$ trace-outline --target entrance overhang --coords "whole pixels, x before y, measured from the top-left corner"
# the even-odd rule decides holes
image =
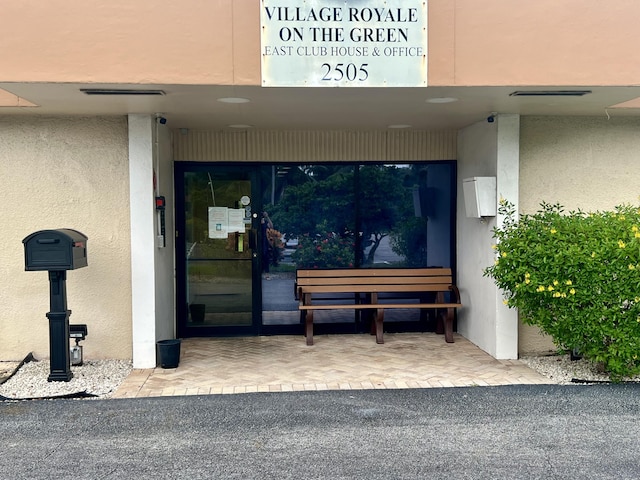
[[[444,130],[459,129],[487,119],[494,113],[545,116],[631,116],[637,114],[637,108],[628,108],[640,95],[640,86],[589,87],[581,86],[514,87],[500,86],[394,88],[265,88],[261,86],[108,84],[0,83],[7,105],[2,108],[3,114],[77,115],[94,115],[162,114],[170,129],[233,130],[232,126],[262,130],[378,130],[401,126],[417,130]],[[81,89],[163,91],[164,95],[87,95]],[[541,92],[546,91],[591,91],[584,96],[513,96],[515,91],[532,91]],[[245,103],[227,103],[220,99],[246,99]]]

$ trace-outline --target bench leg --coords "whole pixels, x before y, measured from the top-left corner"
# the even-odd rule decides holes
[[[313,345],[313,310],[305,310],[305,329],[306,345],[311,346]]]
[[[448,308],[448,309],[440,311],[438,317],[438,324],[436,329],[436,333],[442,334],[444,329],[445,341],[448,343],[454,343],[453,334],[453,330],[454,308]]]
[[[377,309],[375,315],[375,324],[376,344],[384,344],[383,331],[384,309]]]

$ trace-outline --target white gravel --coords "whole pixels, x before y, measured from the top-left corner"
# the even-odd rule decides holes
[[[576,360],[571,360],[570,355],[523,356],[519,359],[530,368],[543,375],[558,384],[564,384],[609,382],[610,379],[608,375],[598,370],[597,365],[584,359]],[[640,381],[640,377],[622,379],[625,381]]]
[[[120,360],[105,360],[85,361],[82,366],[70,366],[74,377],[68,382],[60,381],[48,382],[47,379],[50,372],[50,365],[48,360],[34,361],[26,363],[7,381],[0,386],[0,395],[10,399],[25,399],[57,397],[71,395],[86,394],[88,398],[109,398],[132,370],[132,365],[130,361]]]

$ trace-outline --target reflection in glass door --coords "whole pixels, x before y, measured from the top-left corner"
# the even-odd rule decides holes
[[[257,235],[254,225],[258,220],[254,218],[253,205],[254,193],[250,171],[246,169],[198,164],[176,164],[177,259],[178,334],[183,337],[192,336],[233,335],[257,333],[257,315],[254,311],[258,289],[254,285],[254,266],[258,261],[258,254],[255,250]]]
[[[438,162],[411,162],[400,164],[382,164],[378,163],[286,164],[263,167],[261,174],[262,202],[273,224],[269,272],[262,275],[262,313],[263,331],[284,332],[287,326],[298,325],[300,320],[297,302],[293,295],[296,269],[351,268],[382,268],[447,267],[455,269],[455,189],[456,175],[455,162],[442,161]],[[314,330],[319,333],[357,332],[369,330],[367,317],[350,310],[319,310],[314,316]],[[424,329],[427,321],[418,309],[388,311],[385,315],[385,328],[407,331]]]

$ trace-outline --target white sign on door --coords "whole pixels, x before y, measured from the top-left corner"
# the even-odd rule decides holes
[[[427,85],[427,0],[261,0],[261,34],[262,86],[369,87],[415,87]]]

